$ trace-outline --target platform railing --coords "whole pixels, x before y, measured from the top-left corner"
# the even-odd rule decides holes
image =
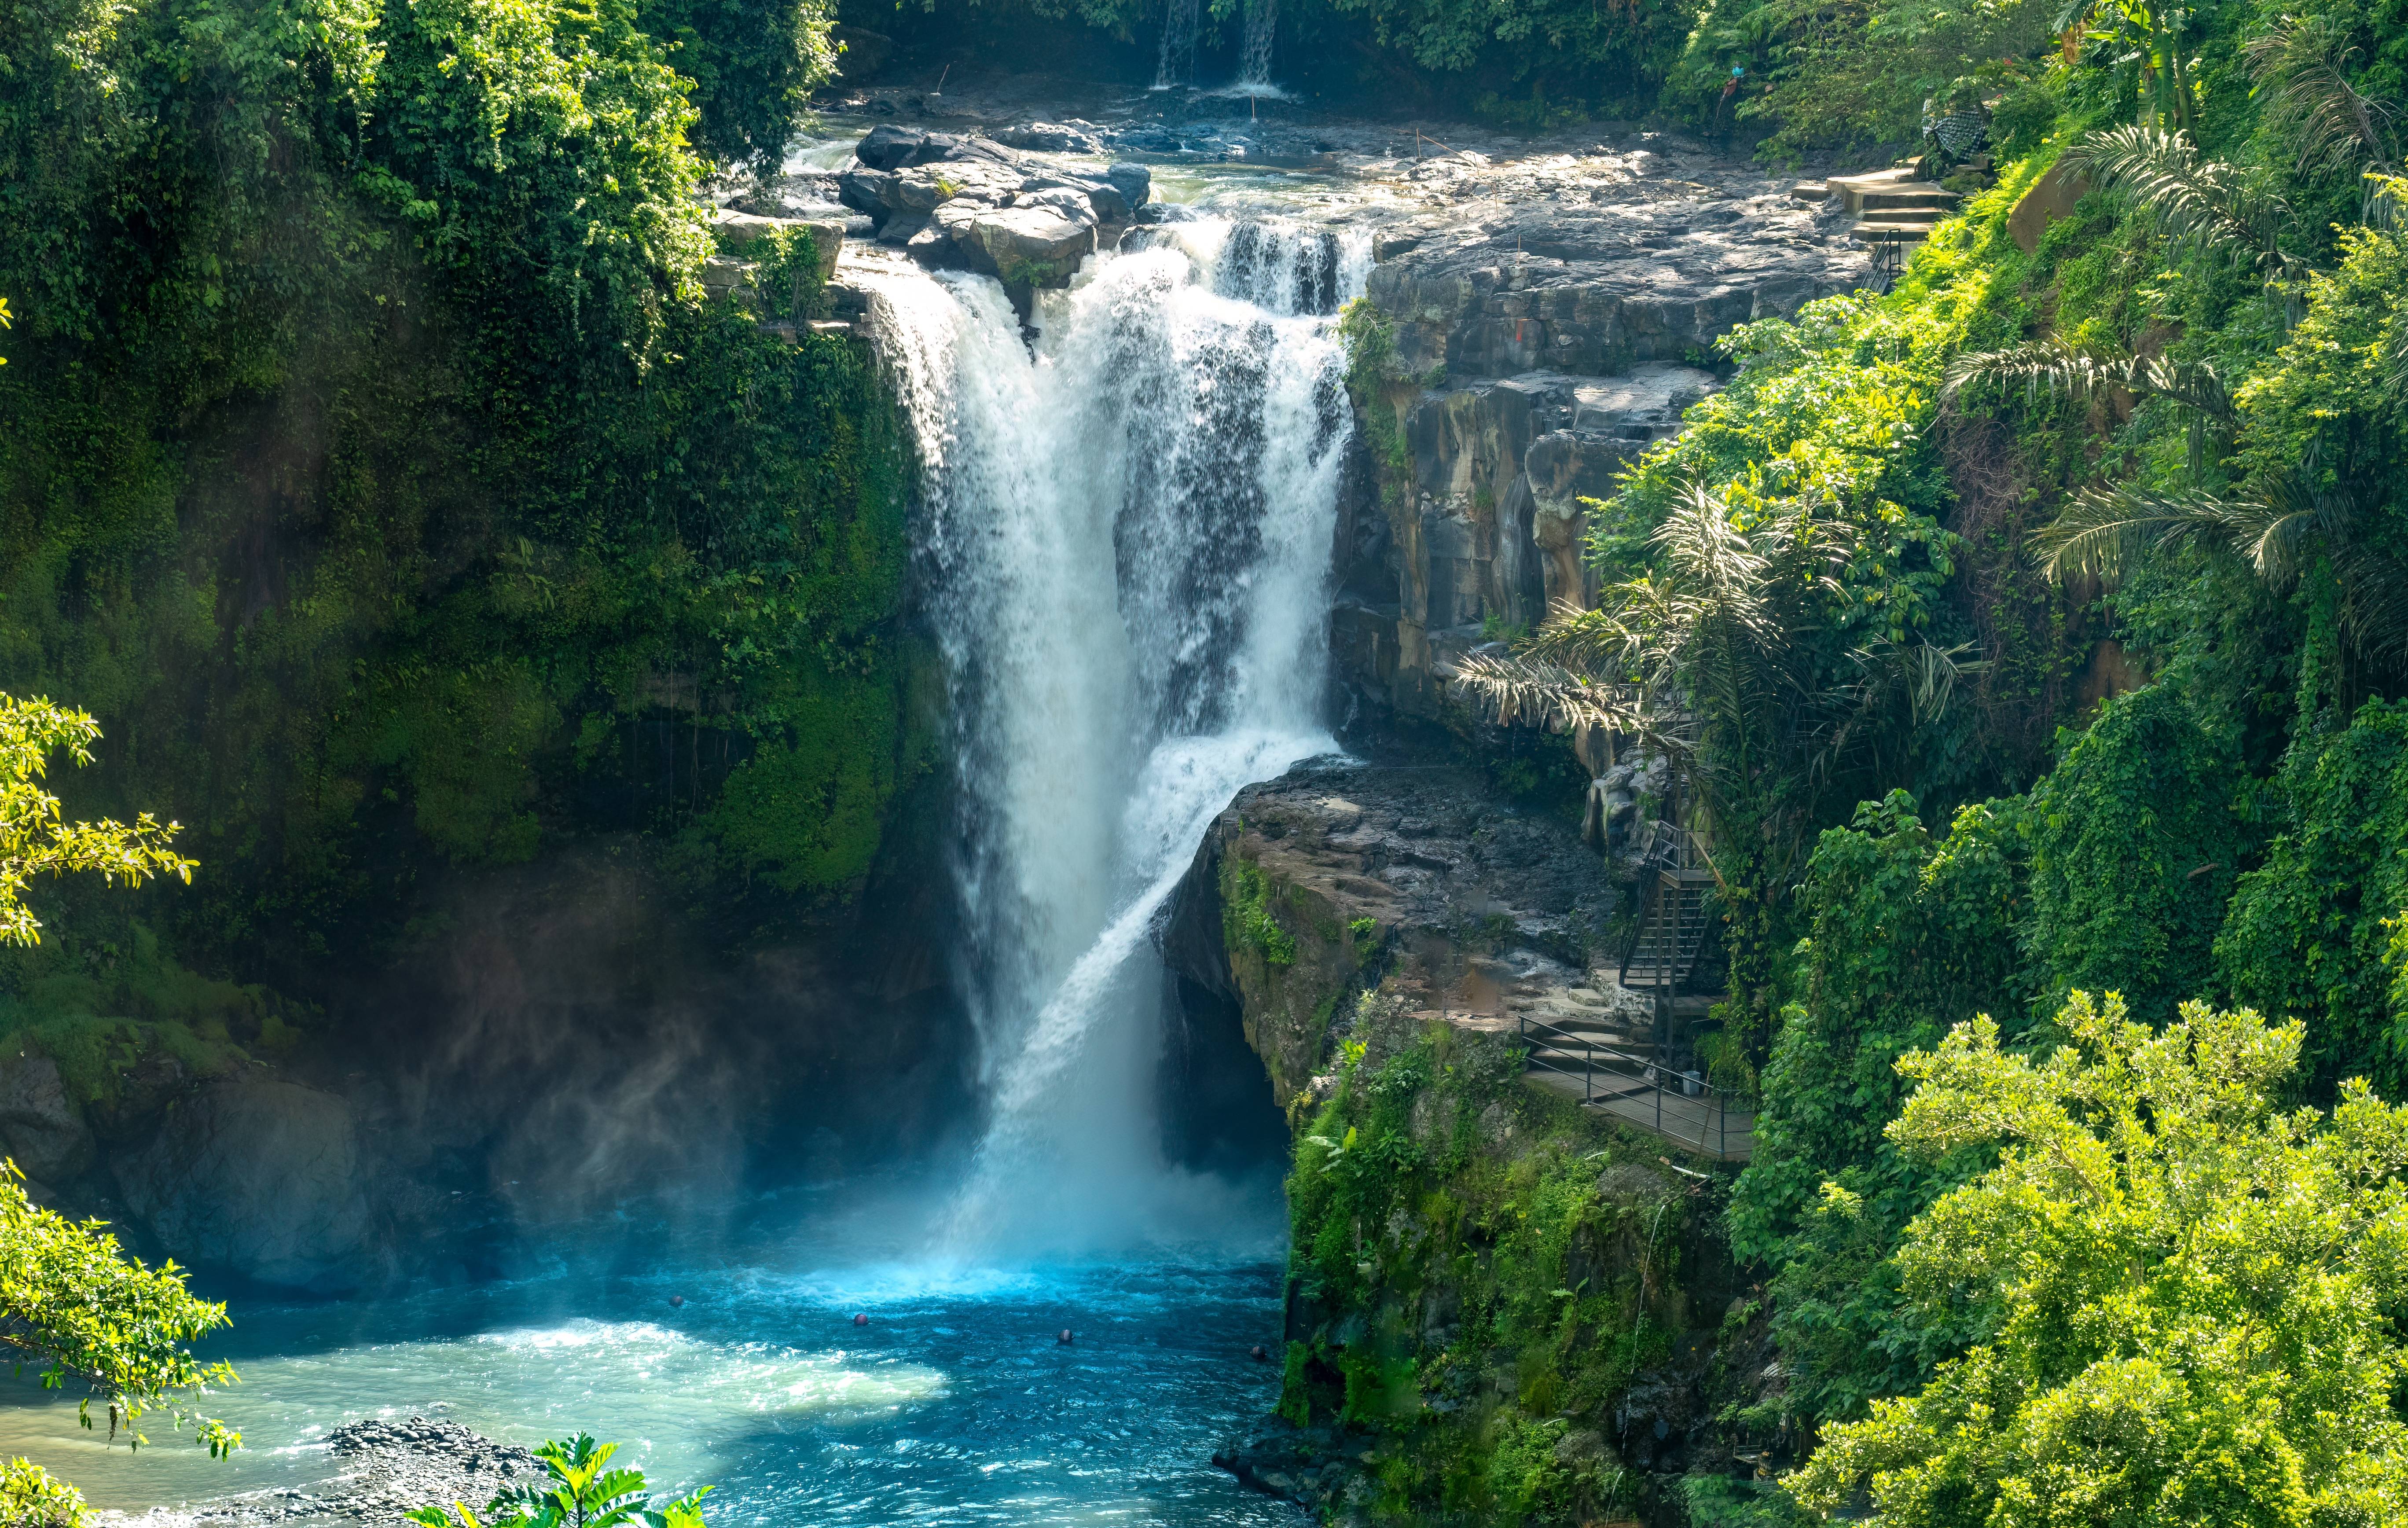
[[[1634,1055],[1598,1038],[1595,1034],[1529,1018],[1526,1012],[1516,1018],[1527,1066],[1583,1080],[1583,1104],[1599,1103],[1598,1082],[1638,1084],[1638,1089],[1614,1086],[1603,1096],[1629,1100],[1641,1089],[1652,1097],[1652,1130],[1670,1140],[1694,1143],[1719,1158],[1728,1158],[1735,1095],[1702,1079],[1693,1073],[1670,1073],[1656,1060]],[[1681,1105],[1695,1105],[1695,1129],[1682,1121],[1685,1109],[1676,1106],[1671,1123],[1666,1121],[1664,1105],[1668,1094]],[[1579,1067],[1540,1054],[1541,1046],[1582,1055]],[[1752,1135],[1753,1113],[1742,1108],[1742,1132]],[[1617,1112],[1617,1117],[1646,1127],[1650,1120]]]

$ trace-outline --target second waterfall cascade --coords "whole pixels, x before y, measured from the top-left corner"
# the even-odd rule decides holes
[[[999,284],[983,278],[893,267],[867,273],[870,324],[921,458],[924,570],[948,669],[963,810],[956,865],[970,933],[960,978],[981,1037],[991,1122],[952,1219],[953,1252],[967,1257],[1067,1254],[1226,1236],[1249,1210],[1228,1184],[1165,1162],[1154,1103],[1167,981],[1148,931],[1211,821],[1240,787],[1335,746],[1322,721],[1330,553],[1349,415],[1334,313],[1369,273],[1368,241],[1299,227],[1206,220],[1137,231],[1118,253],[1093,256],[1068,290],[1038,295],[1033,352]]]

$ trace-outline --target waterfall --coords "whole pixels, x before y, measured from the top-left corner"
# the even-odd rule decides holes
[[[1270,71],[1277,17],[1277,0],[1251,0],[1246,11],[1238,88],[1242,92],[1271,92]]]
[[[1192,79],[1197,18],[1197,0],[1168,0],[1156,79],[1154,89],[1170,89],[1185,84]]]
[[[1068,292],[1039,294],[1033,353],[1000,287],[986,278],[896,268],[867,278],[871,327],[922,458],[922,565],[949,671],[964,813],[955,869],[972,935],[960,975],[982,1045],[992,1123],[954,1219],[964,1252],[1096,1247],[1209,1233],[1228,1189],[1165,1166],[1153,1106],[1166,977],[1147,931],[1211,822],[1239,787],[1334,746],[1321,721],[1329,562],[1340,459],[1351,422],[1342,389],[1344,360],[1329,314],[1367,274],[1368,252],[1321,232],[1205,222],[1168,225],[1089,264]]]

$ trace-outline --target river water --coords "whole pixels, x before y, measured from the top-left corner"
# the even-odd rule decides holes
[[[165,1440],[134,1459],[75,1432],[71,1412],[19,1386],[0,1409],[0,1449],[24,1452],[81,1484],[99,1506],[133,1508],[325,1478],[324,1434],[359,1415],[442,1417],[517,1443],[583,1430],[622,1442],[666,1486],[715,1482],[714,1523],[1254,1523],[1291,1516],[1211,1469],[1211,1450],[1274,1402],[1277,1351],[1283,1219],[1274,1177],[1233,1181],[1165,1160],[1154,1099],[1168,982],[1146,933],[1211,821],[1239,788],[1334,747],[1323,720],[1330,553],[1349,412],[1334,314],[1369,273],[1369,241],[1254,213],[1275,183],[1232,178],[1226,215],[1142,231],[1021,320],[994,281],[848,259],[871,296],[870,330],[919,449],[918,578],[949,671],[962,812],[953,867],[968,932],[956,978],[977,1027],[990,1127],[973,1160],[949,1183],[852,1186],[746,1209],[745,1226],[684,1242],[595,1227],[610,1253],[560,1258],[511,1281],[327,1305],[239,1300],[236,1330],[211,1352],[236,1361],[245,1380],[221,1405],[250,1444],[230,1465]]]
[[[608,1255],[559,1258],[518,1279],[380,1300],[296,1304],[237,1300],[237,1326],[204,1350],[235,1362],[243,1382],[213,1401],[245,1434],[245,1449],[222,1463],[158,1430],[138,1455],[77,1430],[73,1406],[45,1400],[30,1379],[0,1384],[0,1453],[23,1453],[79,1484],[97,1506],[135,1509],[277,1486],[306,1489],[334,1473],[323,1435],[359,1416],[442,1418],[522,1445],[582,1430],[614,1441],[660,1485],[714,1484],[713,1524],[1255,1524],[1292,1517],[1210,1465],[1211,1449],[1276,1402],[1277,1365],[1249,1359],[1254,1344],[1278,1351],[1280,1276],[1275,1205],[1215,1247],[1118,1258],[999,1266],[929,1261],[935,1199],[854,1184],[819,1192],[808,1205],[766,1205],[773,1228],[713,1233],[703,1246],[661,1245],[624,1225],[593,1229],[614,1247]]]

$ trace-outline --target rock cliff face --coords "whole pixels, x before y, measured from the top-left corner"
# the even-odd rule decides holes
[[[1287,1281],[1285,1379],[1280,1409],[1214,1456],[1251,1488],[1296,1501],[1334,1523],[1446,1520],[1467,1499],[1484,1505],[1463,1521],[1525,1519],[1683,1525],[1695,1490],[1747,1497],[1768,1443],[1720,1419],[1775,1385],[1763,1313],[1722,1244],[1717,1208],[1730,1171],[1525,1080],[1517,1033],[1520,1017],[1612,1019],[1617,991],[1606,961],[1624,889],[1569,822],[1498,800],[1476,771],[1322,761],[1242,791],[1217,821],[1167,913],[1159,940],[1183,983],[1232,1002],[1290,1119],[1297,1147],[1287,1192],[1296,1231]]]
[[[1369,450],[1340,527],[1341,597],[1336,621],[1339,672],[1360,697],[1411,714],[1435,710],[1450,656],[1480,641],[1483,625],[1534,627],[1555,603],[1588,604],[1597,593],[1579,554],[1589,525],[1582,500],[1609,497],[1618,472],[1654,442],[1677,432],[1684,411],[1716,387],[1727,368],[1713,347],[1731,328],[1861,284],[1868,262],[1836,223],[1751,171],[1656,134],[1625,150],[1493,166],[1477,154],[1448,155],[1410,171],[1428,209],[1381,228],[1367,295],[1393,333],[1396,383],[1360,406],[1393,412],[1393,421],[1365,418],[1364,441],[1397,440],[1387,460]]]
[[[1182,977],[1239,1002],[1248,1041],[1262,1059],[1281,1104],[1310,1091],[1360,993],[1377,986],[1397,997],[1406,1016],[1493,1032],[1511,1029],[1517,1014],[1555,1003],[1600,1003],[1591,968],[1604,959],[1625,890],[1566,822],[1495,800],[1475,770],[1330,765],[1300,767],[1276,781],[1246,787],[1216,822],[1167,915],[1163,947]]]

